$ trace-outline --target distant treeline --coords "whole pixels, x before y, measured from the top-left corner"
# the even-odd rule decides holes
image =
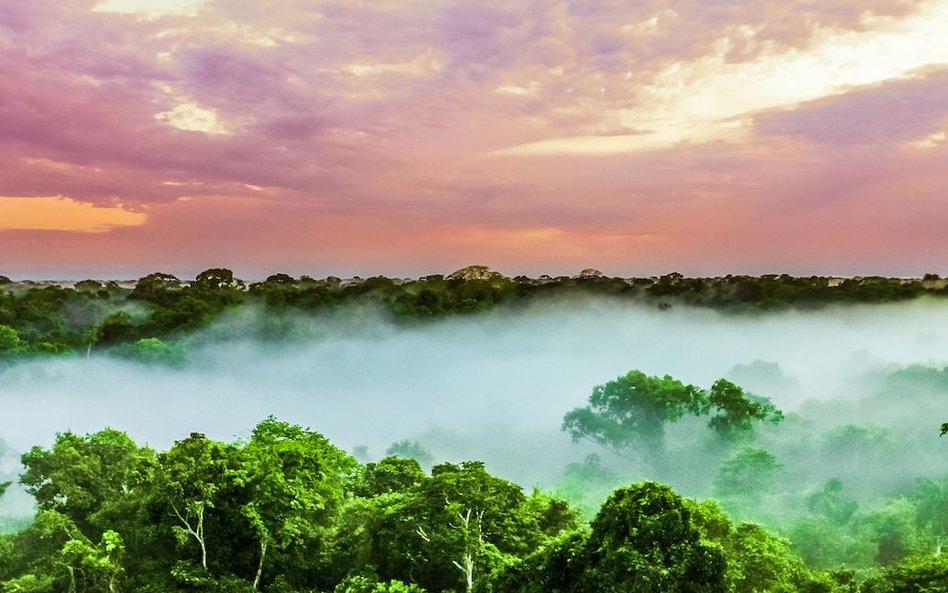
[[[258,424],[248,439],[227,444],[195,432],[162,453],[136,443],[124,433],[109,429],[89,435],[61,433],[50,448],[35,447],[24,455],[21,482],[35,498],[39,509],[32,523],[16,534],[0,536],[0,590],[7,592],[169,592],[173,591],[391,593],[453,592],[478,593],[844,593],[948,592],[948,555],[900,556],[898,560],[861,578],[846,568],[827,573],[807,567],[788,542],[751,523],[735,524],[715,503],[685,500],[667,486],[647,481],[616,489],[589,523],[581,521],[568,502],[536,490],[527,494],[518,485],[489,474],[481,462],[443,463],[426,472],[414,458],[394,456],[364,466],[316,432],[270,418]],[[838,492],[831,491],[823,501],[836,511]]]
[[[172,361],[180,355],[167,342],[210,324],[226,312],[242,305],[256,305],[269,311],[300,312],[310,314],[367,306],[383,312],[399,323],[413,323],[481,312],[501,307],[516,308],[540,302],[588,296],[607,297],[663,309],[679,305],[710,308],[724,312],[746,313],[800,309],[815,309],[836,304],[898,303],[923,296],[948,297],[948,283],[932,273],[920,279],[803,277],[782,275],[688,278],[676,273],[650,278],[609,278],[592,269],[573,277],[507,277],[481,266],[471,266],[447,276],[433,275],[408,280],[383,277],[343,279],[332,277],[321,279],[275,274],[260,282],[246,283],[227,269],[208,269],[189,282],[169,274],[152,273],[132,285],[86,280],[67,286],[12,281],[0,275],[0,355],[69,353],[123,347],[128,355]],[[279,328],[272,328],[267,338],[280,338]]]

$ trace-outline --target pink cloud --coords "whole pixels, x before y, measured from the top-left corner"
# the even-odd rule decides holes
[[[500,148],[565,136],[631,134],[637,130],[605,116],[641,105],[645,88],[670,66],[706,56],[728,38],[730,62],[754,61],[772,50],[809,48],[817,31],[861,31],[875,22],[868,15],[902,17],[925,4],[898,0],[827,2],[646,3],[540,0],[491,5],[456,2],[429,4],[223,0],[209,2],[197,15],[139,19],[132,15],[91,12],[94,1],[0,0],[0,196],[63,196],[95,204],[122,204],[149,214],[146,224],[89,237],[70,233],[0,231],[0,247],[19,269],[193,269],[218,262],[264,270],[287,264],[331,270],[337,263],[422,272],[426,265],[448,270],[475,261],[567,271],[609,261],[617,274],[624,268],[770,270],[772,265],[837,266],[859,271],[888,256],[872,242],[881,237],[898,245],[904,261],[947,256],[937,235],[917,229],[945,220],[936,196],[944,147],[905,152],[900,145],[943,129],[948,106],[944,71],[889,82],[755,116],[751,137],[703,144],[686,142],[651,152],[600,157],[487,157]],[[171,126],[189,113],[214,119],[217,134]],[[905,187],[917,198],[905,208]]]

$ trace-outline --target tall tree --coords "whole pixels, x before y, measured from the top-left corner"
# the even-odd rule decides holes
[[[810,511],[826,518],[835,525],[844,525],[849,521],[858,508],[858,502],[843,493],[843,482],[838,478],[832,478],[825,483],[822,489],[811,494],[807,499],[807,506]]]
[[[333,445],[321,434],[270,417],[258,424],[242,452],[241,480],[248,492],[248,499],[242,510],[252,527],[259,544],[258,562],[253,584],[255,590],[260,587],[268,552],[272,549],[284,553],[296,553],[297,559],[316,552],[315,548],[323,544],[331,521],[343,503],[345,492],[357,465],[354,459]]]
[[[766,450],[748,447],[743,449],[721,465],[713,482],[713,491],[728,511],[738,512],[745,516],[760,517],[765,510],[763,502],[765,497],[774,491],[777,476],[782,467],[774,455]]]
[[[414,581],[429,591],[475,589],[492,570],[535,549],[561,530],[575,526],[575,517],[563,502],[536,495],[528,498],[519,486],[490,474],[481,462],[465,462],[459,465],[446,463],[435,466],[430,477],[401,492],[379,494],[370,561],[381,578]]]
[[[726,560],[719,549],[702,543],[699,530],[692,523],[691,512],[680,497],[667,486],[646,482],[617,490],[605,503],[592,524],[592,530],[587,546],[587,565],[582,578],[585,591],[624,591],[630,593],[662,591],[676,592],[699,591],[724,591]]]
[[[665,427],[667,423],[677,420],[686,413],[701,414],[707,412],[707,403],[702,390],[695,386],[686,384],[667,375],[663,377],[649,376],[638,370],[634,370],[605,384],[594,387],[587,406],[574,409],[564,416],[562,429],[570,434],[574,441],[585,439],[605,447],[625,457],[631,448],[642,448],[651,456],[660,455],[664,448]]]
[[[155,463],[155,453],[147,447],[140,447],[123,432],[111,429],[106,429],[99,432],[83,436],[68,432],[58,434],[51,448],[34,447],[21,457],[25,470],[19,480],[30,494],[34,496],[40,509],[57,511],[67,516],[90,538],[98,538],[115,518],[112,512],[120,506],[150,479]]]
[[[158,456],[160,465],[155,482],[155,492],[160,504],[164,505],[173,517],[174,532],[179,542],[183,543],[193,539],[199,549],[201,566],[206,572],[208,565],[207,514],[216,505],[219,492],[225,489],[234,478],[234,448],[211,440],[201,433],[193,433],[186,439],[177,441],[169,451]]]
[[[707,403],[713,413],[708,423],[709,427],[724,439],[732,440],[744,435],[751,433],[755,422],[768,422],[776,424],[783,420],[783,413],[767,400],[747,393],[739,386],[724,379],[719,379],[712,386],[707,395]]]

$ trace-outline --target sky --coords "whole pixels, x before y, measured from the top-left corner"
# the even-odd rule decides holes
[[[200,270],[224,265],[248,279],[279,271],[313,276],[445,273],[479,263],[510,274],[574,273],[591,266],[612,275],[762,273],[915,275],[945,271],[948,243],[948,0],[652,0],[513,0],[507,3],[471,0],[0,0],[0,275],[39,278],[134,278],[158,270],[191,277]]]

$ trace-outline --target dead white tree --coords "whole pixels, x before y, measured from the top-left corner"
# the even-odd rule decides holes
[[[175,527],[177,533],[184,533],[186,538],[190,534],[198,543],[201,550],[201,560],[202,566],[206,571],[207,567],[207,555],[204,528],[204,517],[205,505],[204,501],[199,501],[186,505],[184,516],[173,502],[171,505],[172,509],[179,520],[184,527]]]
[[[472,508],[468,508],[463,512],[456,512],[461,524],[454,526],[462,530],[465,545],[461,561],[452,560],[453,565],[464,575],[466,586],[466,593],[471,593],[473,589],[474,579],[475,558],[480,552],[484,544],[484,536],[482,525],[484,511],[472,512]]]
[[[470,507],[455,511],[459,522],[449,524],[450,527],[461,532],[464,545],[460,560],[452,560],[452,565],[460,571],[465,579],[466,593],[473,592],[476,559],[482,550],[485,543],[484,539],[483,522],[484,511],[475,511]],[[431,538],[422,526],[416,526],[415,533],[426,543],[431,543]],[[446,500],[446,504],[448,508],[456,506]]]

